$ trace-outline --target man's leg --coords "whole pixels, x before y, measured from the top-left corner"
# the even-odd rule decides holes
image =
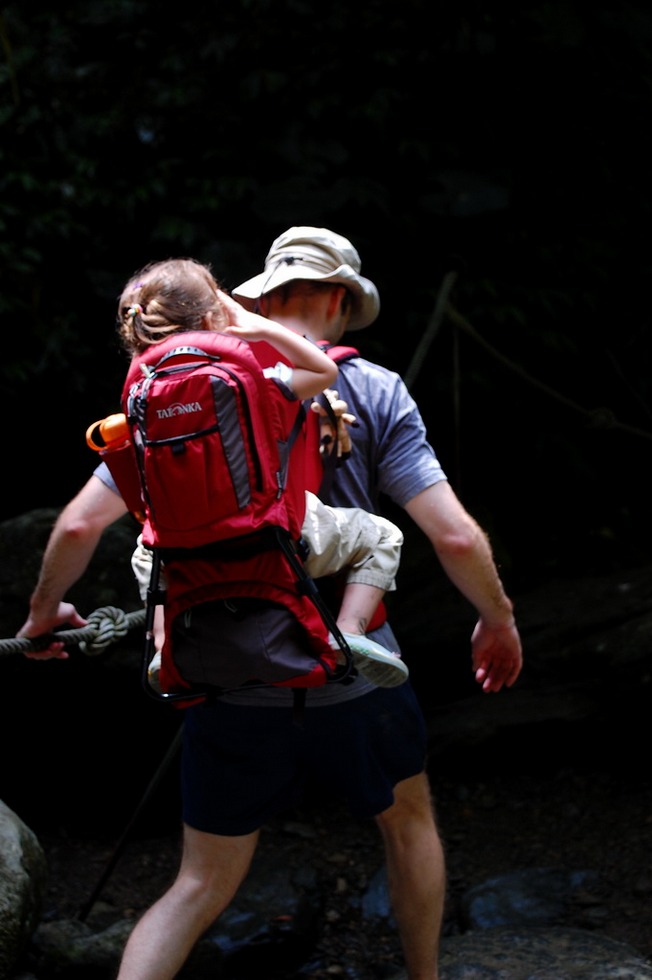
[[[117,980],[173,980],[200,937],[228,905],[248,872],[260,832],[234,837],[209,834],[184,826],[183,850],[179,872],[173,885],[144,915],[135,927],[125,948]]]
[[[375,818],[385,845],[389,891],[402,945],[407,973],[409,980],[438,980],[437,961],[445,895],[445,858],[437,828],[427,776],[423,773],[400,782],[395,788],[395,803]]]

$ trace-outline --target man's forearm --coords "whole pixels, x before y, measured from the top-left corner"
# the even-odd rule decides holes
[[[495,565],[489,545],[480,528],[475,545],[469,547],[467,552],[461,551],[453,553],[440,549],[436,549],[438,557],[449,579],[475,608],[479,616],[487,626],[502,627],[514,623],[513,604],[506,594]]]
[[[429,539],[449,579],[475,608],[480,618],[489,626],[503,626],[513,623],[513,608],[510,600],[507,596],[497,570],[489,541],[483,530],[465,510],[448,483],[443,481],[428,488],[408,502],[405,509]]]
[[[92,476],[73,500],[68,503],[56,521],[44,553],[38,579],[30,600],[30,611],[33,618],[53,615],[68,590],[85,572],[104,530],[112,523],[126,513],[127,509],[121,497],[108,488],[97,477]]]
[[[64,525],[56,524],[43,557],[39,578],[30,598],[30,611],[33,618],[45,618],[54,614],[69,589],[83,574],[88,566],[101,535],[101,531],[81,535]]]

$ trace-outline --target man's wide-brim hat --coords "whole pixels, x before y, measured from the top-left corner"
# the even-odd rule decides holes
[[[346,330],[357,330],[369,326],[379,316],[380,304],[378,290],[372,282],[360,275],[361,262],[358,252],[347,239],[327,229],[307,226],[291,227],[274,241],[266,258],[264,271],[233,289],[232,294],[245,308],[253,310],[260,297],[293,280],[309,280],[345,286],[351,295],[352,309]]]

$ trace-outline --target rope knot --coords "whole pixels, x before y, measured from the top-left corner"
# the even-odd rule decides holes
[[[78,644],[84,653],[91,655],[100,653],[113,642],[123,638],[127,635],[129,628],[127,616],[124,611],[115,607],[106,606],[95,610],[88,618],[88,626],[94,628],[96,635],[90,640],[83,640]]]

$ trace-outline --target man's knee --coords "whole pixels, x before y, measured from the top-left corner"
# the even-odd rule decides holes
[[[404,831],[408,825],[420,824],[435,827],[435,817],[431,791],[427,775],[423,772],[398,783],[394,789],[394,801],[392,805],[375,817],[376,821],[382,832],[391,832],[393,828]]]

